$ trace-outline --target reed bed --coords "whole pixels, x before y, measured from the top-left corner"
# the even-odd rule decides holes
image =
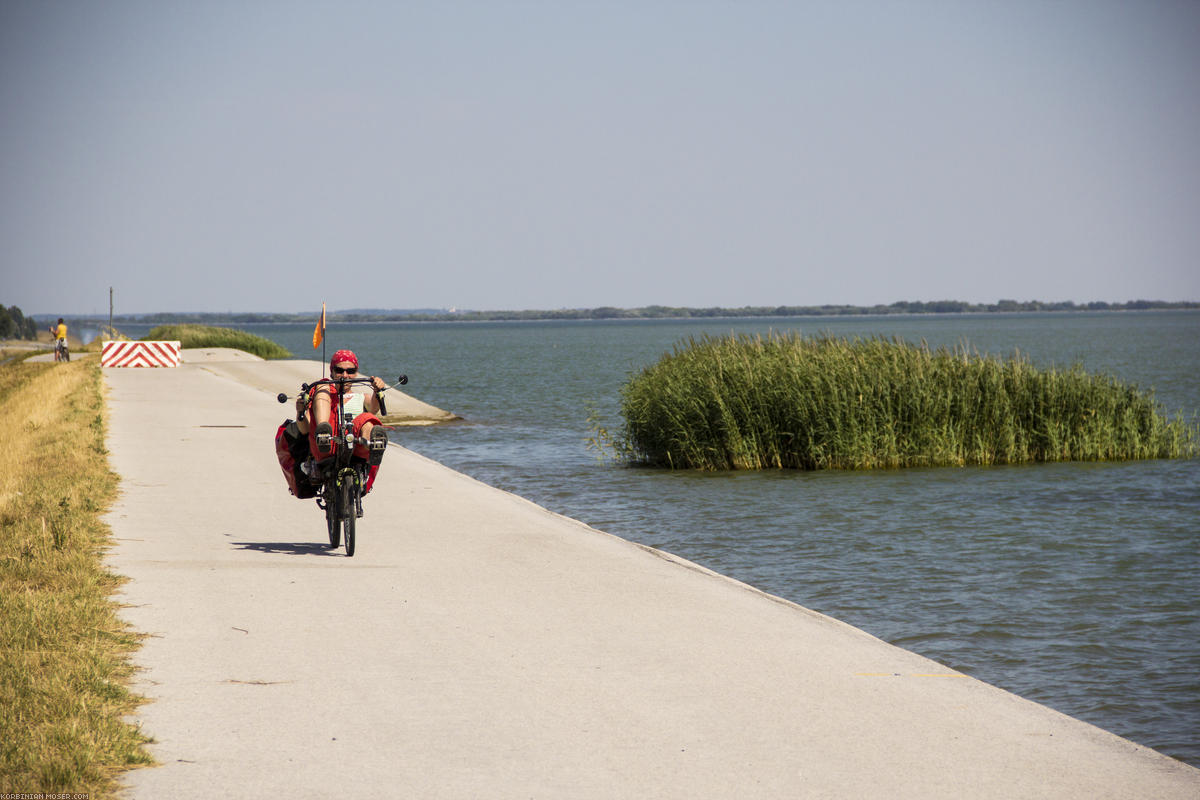
[[[691,338],[631,379],[622,389],[621,408],[625,425],[612,444],[627,461],[661,466],[707,470],[784,468],[807,469],[860,469],[950,465],[990,465],[1079,460],[1105,461],[1195,456],[1198,436],[1194,425],[1166,416],[1151,394],[1106,375],[1089,374],[1078,367],[1038,370],[1019,354],[1006,359],[885,338],[853,339],[773,334],[765,336]]]
[[[143,338],[150,340],[180,341],[183,348],[195,348],[220,347],[238,349],[268,359],[281,359],[291,357],[291,353],[281,346],[265,338],[237,329],[191,324],[167,325],[155,327]]]

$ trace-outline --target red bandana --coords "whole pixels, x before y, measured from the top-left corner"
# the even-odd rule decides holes
[[[357,357],[351,350],[338,350],[331,359],[330,366],[332,368],[334,364],[345,362],[350,362],[357,368],[359,364]]]

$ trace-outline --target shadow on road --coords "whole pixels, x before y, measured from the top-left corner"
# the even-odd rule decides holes
[[[256,551],[271,554],[284,553],[288,554],[330,556],[341,555],[340,550],[330,549],[327,544],[308,542],[299,543],[289,542],[233,542],[232,544],[239,549]]]

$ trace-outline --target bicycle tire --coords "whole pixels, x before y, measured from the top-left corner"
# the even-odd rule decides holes
[[[342,517],[343,531],[347,557],[351,557],[355,554],[356,498],[357,481],[347,479],[343,484],[343,490],[341,494],[340,512]]]
[[[340,531],[340,515],[338,512],[338,491],[326,493],[325,508],[328,532],[329,546],[332,550],[338,548],[341,542]],[[330,488],[330,484],[326,484],[326,489]]]

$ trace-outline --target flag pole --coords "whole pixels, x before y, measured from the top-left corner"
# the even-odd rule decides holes
[[[322,379],[325,379],[325,351],[326,313],[325,304],[323,301],[322,306],[321,314],[313,335],[313,344],[314,350],[320,343],[322,350]]]

